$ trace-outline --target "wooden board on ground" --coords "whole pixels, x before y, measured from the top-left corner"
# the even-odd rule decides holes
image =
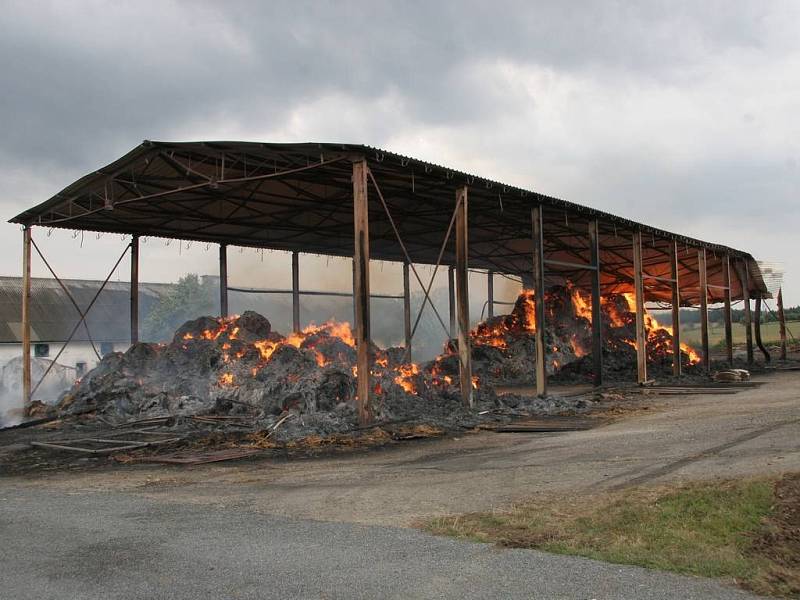
[[[120,451],[137,449],[180,441],[183,437],[167,432],[156,432],[149,429],[140,429],[104,433],[101,437],[90,437],[42,442],[36,441],[30,442],[32,446],[53,450],[74,452],[97,455],[109,454]]]
[[[188,451],[169,454],[156,455],[138,458],[135,462],[172,464],[183,465],[187,466],[240,459],[256,455],[262,452],[260,449],[246,448],[233,448],[212,451],[192,452]]]
[[[532,419],[505,424],[494,425],[492,424],[482,425],[481,428],[501,433],[538,433],[555,432],[578,431],[589,430],[599,425],[603,422],[598,419],[583,418],[577,417],[540,417],[542,418]]]

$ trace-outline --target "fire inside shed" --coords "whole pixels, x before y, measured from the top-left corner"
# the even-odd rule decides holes
[[[289,402],[356,403],[361,424],[371,422],[374,404],[389,393],[424,397],[436,392],[459,394],[466,406],[473,406],[475,389],[511,381],[534,382],[538,396],[547,395],[547,378],[565,371],[584,374],[599,386],[607,372],[629,366],[640,384],[648,379],[648,369],[666,369],[676,376],[687,367],[709,370],[708,303],[724,303],[727,359],[733,361],[730,302],[745,300],[748,360],[753,358],[748,299],[770,297],[757,264],[749,253],[658,229],[563,200],[367,146],[323,143],[277,144],[243,142],[144,142],[120,159],[80,179],[45,202],[11,219],[23,226],[23,306],[24,400],[28,402],[37,383],[31,381],[29,297],[32,248],[40,253],[31,233],[38,227],[117,233],[132,236],[112,271],[129,255],[131,290],[131,343],[126,368],[145,389],[148,378],[162,377],[182,361],[214,363],[214,388],[253,388],[254,392],[294,378],[309,380],[306,395],[285,392],[275,410],[285,410]],[[198,241],[219,244],[220,315],[187,324],[166,347],[139,344],[138,276],[140,236]],[[228,312],[227,246],[285,250],[292,253],[293,332],[274,332],[267,318],[249,312],[237,317]],[[298,257],[302,252],[353,258],[354,322],[301,326],[300,295]],[[403,264],[404,347],[382,349],[371,343],[369,260],[397,261]],[[427,304],[450,337],[439,356],[424,365],[412,361],[412,341]],[[489,318],[472,328],[469,312],[468,270],[487,272]],[[497,273],[519,277],[525,287],[508,314],[495,316],[492,281]],[[701,313],[702,343],[697,351],[680,342],[679,307],[698,306]],[[429,297],[434,278],[441,269],[449,274],[450,324],[444,321]],[[669,303],[672,308],[672,327],[661,327],[646,310],[645,302]],[[413,278],[425,295],[419,314],[412,314],[409,289]],[[417,265],[433,265],[433,275],[425,278]],[[86,316],[82,310],[73,335]]]

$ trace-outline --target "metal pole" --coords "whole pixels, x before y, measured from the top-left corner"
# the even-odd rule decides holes
[[[455,284],[455,266],[449,266],[448,271],[448,290],[450,326],[450,339],[455,339],[457,334],[456,317]]]
[[[134,235],[131,240],[130,273],[130,337],[131,345],[138,343],[139,339],[139,235]]]
[[[293,250],[292,255],[292,307],[293,329],[294,333],[299,333],[301,329],[300,320],[300,301],[299,278],[299,253]]]
[[[635,231],[633,235],[633,253],[634,283],[635,301],[637,370],[637,381],[641,384],[647,381],[647,365],[646,334],[644,320],[644,290],[642,272],[642,264],[641,231]]]
[[[673,240],[671,251],[671,260],[670,264],[671,270],[671,298],[672,320],[672,339],[673,361],[673,375],[680,376],[682,369],[682,361],[680,337],[680,293],[679,270],[677,242]]]
[[[545,397],[547,393],[547,375],[545,363],[546,359],[544,334],[545,330],[544,295],[544,253],[543,230],[543,218],[541,206],[536,206],[531,210],[533,253],[533,278],[534,300],[535,342],[535,363],[536,389],[538,397]]]
[[[494,315],[494,291],[493,287],[494,277],[494,271],[489,270],[487,274],[487,318],[492,318]]]
[[[30,314],[31,268],[31,228],[26,226],[23,231],[23,262],[22,266],[23,274],[22,305],[22,355],[23,361],[23,408],[26,412],[31,400],[31,337]]]
[[[593,371],[593,383],[595,387],[601,386],[603,379],[602,369],[603,369],[602,319],[600,285],[600,261],[599,228],[597,219],[590,221],[588,231],[591,256],[591,265],[595,268],[591,273],[592,301],[591,305],[592,317],[592,349]]]
[[[371,366],[370,347],[370,302],[369,279],[369,228],[367,182],[367,165],[364,159],[353,161],[354,229],[354,269],[355,333],[357,352],[357,387],[358,403],[357,407],[359,423],[363,426],[369,424],[372,419],[370,397],[370,370]]]
[[[707,372],[710,370],[710,353],[709,342],[708,319],[708,303],[707,280],[707,260],[705,248],[698,249],[698,260],[699,282],[701,337],[702,355],[702,361],[704,368]]]
[[[471,408],[473,404],[471,360],[471,347],[469,333],[470,324],[469,311],[468,270],[468,189],[466,185],[456,190],[457,215],[456,220],[456,292],[458,323],[458,340],[460,387],[463,401],[466,406]]]
[[[409,264],[407,261],[403,263],[403,304],[404,326],[405,345],[406,351],[407,361],[412,361],[411,354],[412,335],[411,314],[410,279]]]
[[[228,285],[227,262],[227,244],[219,244],[219,253],[220,303],[220,315],[224,318],[229,315],[228,304]]]
[[[744,305],[744,322],[746,338],[747,361],[748,365],[752,365],[754,361],[754,355],[752,331],[752,318],[750,302],[749,285],[749,278],[748,267],[746,261],[737,262],[736,270],[742,289],[742,293]]]
[[[728,364],[731,366],[733,365],[733,349],[732,326],[731,303],[731,285],[730,258],[727,253],[723,259],[723,265],[724,285],[726,289],[724,291],[724,322],[726,346],[726,356]]]
[[[782,288],[780,288],[777,297],[777,307],[780,331],[780,339],[781,343],[780,348],[780,360],[786,360],[787,356],[787,347],[786,328],[782,292]]]
[[[765,362],[770,362],[771,360],[770,354],[764,345],[762,340],[761,329],[761,311],[762,299],[760,295],[755,298],[755,315],[754,324],[756,344],[764,356],[765,358]]]

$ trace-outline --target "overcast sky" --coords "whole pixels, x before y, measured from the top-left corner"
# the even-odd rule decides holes
[[[342,141],[375,145],[564,198],[678,232],[750,251],[756,258],[784,263],[786,303],[800,303],[800,206],[800,2],[456,2],[143,2],[29,2],[3,2],[0,12],[0,201],[4,220],[45,199],[84,174],[119,157],[145,139],[176,140]],[[80,236],[36,231],[61,273],[76,277],[102,277],[123,244],[118,236]],[[166,247],[153,239],[145,251],[144,277],[167,282],[186,270],[212,271],[213,261],[204,248]],[[0,274],[20,274],[21,237],[16,226],[6,224],[0,237]]]

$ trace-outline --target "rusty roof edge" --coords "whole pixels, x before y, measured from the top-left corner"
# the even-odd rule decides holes
[[[465,182],[477,180],[485,186],[496,187],[518,194],[523,201],[532,205],[543,204],[618,224],[628,229],[639,230],[666,239],[676,240],[685,244],[728,253],[734,256],[755,261],[750,253],[714,242],[710,242],[658,228],[591,207],[476,175],[369,145],[347,143],[315,142],[282,143],[231,141],[180,141],[176,142],[144,140],[142,143],[118,159],[80,178],[47,200],[11,218],[9,222],[36,227],[36,218],[48,209],[67,199],[75,191],[91,183],[109,177],[131,163],[150,153],[169,147],[180,148],[194,147],[220,150],[267,149],[287,149],[341,152],[363,155],[369,162],[384,163],[387,158],[397,160],[402,167],[412,165],[429,169],[428,174],[440,171],[445,174],[450,174],[449,179],[456,177],[463,178]],[[81,229],[75,226],[66,228]],[[152,237],[170,237],[160,235]]]

